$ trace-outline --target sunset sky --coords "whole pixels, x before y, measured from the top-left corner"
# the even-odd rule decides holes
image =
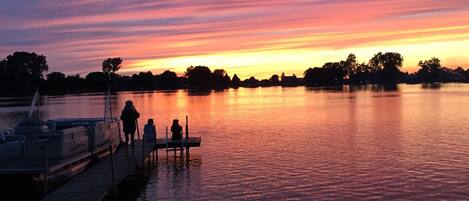
[[[47,56],[50,71],[61,71],[67,74],[86,73],[99,70],[102,60],[108,57],[124,57],[124,67],[120,72],[125,74],[150,70],[156,73],[169,69],[181,74],[189,65],[204,65],[213,68],[225,68],[231,75],[236,73],[243,78],[253,75],[259,78],[268,78],[272,73],[301,74],[308,67],[322,66],[324,62],[345,59],[349,53],[355,53],[360,62],[366,62],[376,52],[397,51],[404,56],[404,71],[415,71],[418,61],[437,56],[445,66],[452,67],[460,66],[469,67],[469,0],[295,0],[271,0],[267,1],[245,0],[173,0],[169,1],[103,0],[98,1],[88,0],[73,1],[53,0],[37,1],[0,0],[0,59],[16,51],[32,51]]]

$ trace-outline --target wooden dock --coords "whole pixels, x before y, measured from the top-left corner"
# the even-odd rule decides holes
[[[180,141],[174,142],[163,139],[157,139],[156,144],[146,141],[136,140],[133,152],[129,144],[127,151],[124,147],[115,151],[111,157],[104,158],[102,161],[84,172],[76,176],[62,186],[57,189],[44,198],[44,201],[98,201],[103,199],[108,194],[112,192],[115,185],[121,182],[130,174],[134,173],[137,166],[141,164],[155,149],[155,147],[162,148],[180,148],[182,144],[185,147],[198,147],[201,143],[201,137],[189,137],[186,144],[185,138],[183,143]],[[114,158],[114,171],[112,171],[112,157]]]
[[[157,146],[159,149],[162,148],[166,148],[168,144],[168,148],[179,148],[181,145],[181,141],[174,141],[168,140],[168,143],[166,143],[166,139],[157,139]],[[200,147],[201,141],[201,137],[189,137],[187,143],[187,145],[185,141],[182,142],[184,142],[183,146],[189,145],[187,146],[191,147]]]

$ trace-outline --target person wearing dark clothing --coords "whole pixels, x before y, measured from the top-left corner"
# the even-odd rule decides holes
[[[132,101],[128,100],[129,101],[126,101],[124,109],[122,111],[120,118],[123,122],[123,130],[125,134],[125,140],[126,146],[129,142],[129,135],[130,137],[132,148],[134,145],[134,135],[135,135],[137,119],[141,116],[140,115],[135,108]]]
[[[173,123],[171,127],[172,136],[172,140],[181,140],[182,136],[182,128],[179,124],[179,120],[175,119],[174,121],[173,119]]]
[[[143,139],[147,141],[155,141],[156,139],[156,127],[153,119],[148,119],[147,123],[144,127],[144,132]]]

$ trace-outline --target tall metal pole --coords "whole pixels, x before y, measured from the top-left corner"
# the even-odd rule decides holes
[[[37,104],[37,108],[38,112],[37,110],[38,114],[37,112],[38,118],[39,120],[41,118],[40,113],[40,97],[39,92],[38,90]]]
[[[111,91],[111,82],[109,84],[108,95],[109,101],[109,105],[108,105],[109,107],[110,117],[111,121],[113,116],[112,113],[112,106]],[[110,79],[111,81],[111,78]]]
[[[28,117],[31,118],[32,118],[32,116],[34,112],[34,108],[35,106],[39,109],[37,104],[39,95],[39,88],[37,88],[33,97],[33,99],[30,106],[29,113]]]

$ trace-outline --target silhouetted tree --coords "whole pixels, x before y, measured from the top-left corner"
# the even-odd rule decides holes
[[[465,71],[462,67],[458,67],[452,72],[454,72],[455,80],[455,81],[459,82],[463,82],[467,81],[465,75]]]
[[[74,74],[76,75],[72,75],[66,76],[65,81],[66,90],[64,91],[75,92],[85,91],[84,85],[85,87],[86,83],[86,80],[79,76],[81,75],[78,74]]]
[[[259,85],[263,87],[268,87],[272,86],[272,85],[269,79],[263,79],[259,81]]]
[[[167,70],[160,74],[156,77],[157,87],[159,89],[177,89],[182,87],[181,79],[178,77],[176,73],[168,70]]]
[[[383,53],[379,52],[372,57],[369,62],[369,66],[373,69],[374,73],[378,73],[379,75],[379,82],[384,83],[392,84],[393,83],[399,83],[400,69],[402,66],[403,61],[403,57],[398,53],[390,52]]]
[[[231,84],[231,79],[229,75],[227,74],[229,73],[226,73],[223,79],[223,81],[225,85],[225,86],[229,87]]]
[[[66,76],[64,73],[58,72],[53,72],[46,75],[47,79],[46,86],[48,91],[52,91],[56,93],[65,93],[66,89],[67,86],[65,84]]]
[[[187,78],[188,83],[188,87],[191,89],[210,89],[211,87],[212,79],[212,75],[211,71],[208,67],[204,66],[196,66],[194,67],[192,66],[186,69],[185,75]]]
[[[81,78],[79,74],[68,76],[60,72],[54,72],[47,75],[46,88],[44,91],[50,94],[62,94],[72,92],[83,92],[88,90],[89,89],[93,91],[95,87],[92,87],[92,84],[87,84],[85,80]]]
[[[154,77],[151,71],[147,71],[149,72],[140,72],[137,74],[132,75],[131,80],[131,85],[134,89],[139,90],[150,90],[155,88],[155,75]]]
[[[238,78],[237,74],[234,74],[234,75],[231,81],[231,86],[235,88],[237,88],[241,85],[241,81],[239,77]]]
[[[327,68],[313,67],[315,68],[308,68],[304,73],[305,85],[308,86],[320,86],[333,85],[335,84],[335,80],[333,75],[332,75]]]
[[[258,87],[260,83],[259,84],[259,80],[258,80],[254,77],[253,76],[251,77],[250,78],[243,81],[242,84],[243,87]]]
[[[212,87],[218,89],[223,89],[228,88],[230,83],[228,82],[226,82],[225,76],[227,76],[227,74],[225,70],[223,69],[216,69],[213,71],[212,78],[213,83]],[[229,79],[229,76],[228,77]]]
[[[14,94],[21,93],[26,93],[34,91],[44,80],[44,74],[42,74],[48,70],[48,65],[45,56],[34,53],[24,52],[14,52],[13,54],[8,56],[0,62],[0,82],[2,86],[10,86],[8,87],[2,87],[2,91],[5,93],[10,93]]]
[[[48,74],[47,75],[47,81],[52,82],[61,82],[65,80],[66,76],[64,73],[58,72],[53,72]]]
[[[347,70],[344,65],[340,62],[327,62],[329,63],[325,63],[322,68],[324,69],[324,76],[325,76],[333,83],[338,84],[338,85],[343,83],[345,78],[347,74]]]
[[[366,64],[364,63],[360,63],[362,64],[356,64],[356,66],[353,71],[349,76],[349,79],[350,83],[357,84],[364,84],[373,82],[373,80],[377,80],[374,78],[376,74],[374,74],[371,68]]]
[[[469,82],[469,69],[466,69],[464,72],[464,78],[466,82]]]
[[[345,76],[348,78],[350,78],[351,75],[358,70],[358,66],[359,66],[356,60],[356,58],[355,54],[351,53],[351,55],[350,53],[345,61],[341,61],[342,68],[343,68],[345,72]]]
[[[354,78],[356,78],[356,73],[357,73],[359,69],[358,70],[359,65],[356,60],[356,56],[352,53],[347,56],[346,60],[338,62],[339,64],[338,69],[340,73],[338,73],[338,75],[336,79],[338,83],[343,83],[347,82],[351,83],[355,82]]]
[[[122,62],[123,62],[122,58],[118,57],[116,58],[108,58],[102,62],[102,71],[108,75],[115,74],[121,67]]]
[[[223,77],[226,73],[227,72],[223,69],[215,69],[213,72],[213,74],[217,75],[221,77]]]
[[[268,81],[270,82],[270,85],[275,86],[279,86],[280,84],[280,78],[277,74],[273,74],[275,75],[272,75]]]
[[[444,72],[439,59],[435,57],[434,57],[429,60],[421,61],[417,64],[421,67],[417,73],[416,75],[421,82],[431,83],[434,82],[441,82],[443,78],[443,74]]]
[[[88,89],[92,91],[103,91],[107,90],[108,76],[108,75],[103,72],[91,72],[86,75],[85,79],[87,83]]]

